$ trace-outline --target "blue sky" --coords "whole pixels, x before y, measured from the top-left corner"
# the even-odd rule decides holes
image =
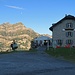
[[[68,14],[75,16],[75,0],[0,0],[0,24],[7,22],[10,22],[12,24],[19,22],[21,22],[27,27],[32,29],[38,33],[43,34],[50,34],[50,35],[52,34],[50,30],[49,31],[49,27],[53,24],[51,23],[55,23],[57,22],[65,16],[65,14],[66,14],[70,15]]]

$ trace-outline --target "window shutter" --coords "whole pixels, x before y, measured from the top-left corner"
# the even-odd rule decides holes
[[[68,32],[66,32],[66,37],[68,37]]]

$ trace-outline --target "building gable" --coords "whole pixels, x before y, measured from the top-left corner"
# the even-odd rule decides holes
[[[48,29],[52,31],[53,31],[53,28],[64,21],[65,20],[75,20],[75,17],[71,15],[66,15],[66,16],[56,23],[52,24],[52,26]]]

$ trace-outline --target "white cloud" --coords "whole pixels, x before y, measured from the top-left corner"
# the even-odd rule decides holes
[[[17,6],[5,5],[7,7],[17,9],[24,10],[24,8],[18,7]]]

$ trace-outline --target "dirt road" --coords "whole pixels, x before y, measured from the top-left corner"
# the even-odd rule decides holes
[[[38,52],[17,52],[5,54],[0,54],[0,75],[75,75],[75,64],[72,63],[67,61],[63,60],[56,59],[51,56],[48,55],[44,52],[40,52],[36,51]]]

